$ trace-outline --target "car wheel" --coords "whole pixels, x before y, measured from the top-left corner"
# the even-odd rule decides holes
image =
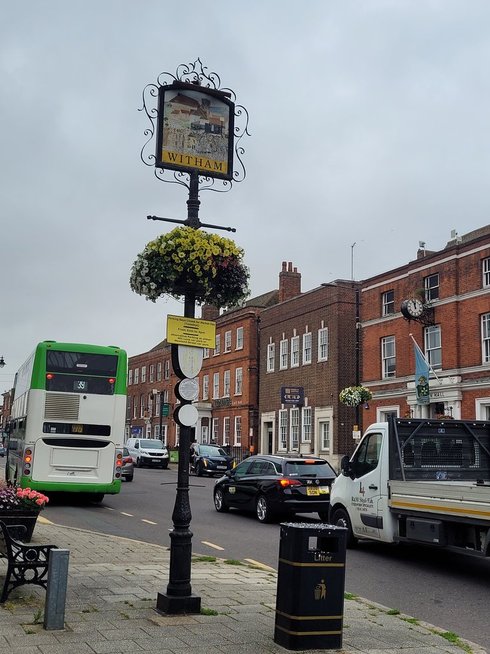
[[[262,495],[257,498],[256,504],[256,515],[259,521],[263,523],[267,523],[272,521],[272,513],[268,502],[265,496]]]
[[[347,528],[347,533],[346,544],[347,548],[353,548],[357,545],[357,540],[353,534],[352,527],[350,519],[346,510],[342,508],[338,508],[333,512],[332,519],[332,523],[337,526]]]
[[[204,469],[202,463],[200,462],[198,462],[195,467],[195,472],[198,477],[202,477],[204,473]]]
[[[143,465],[140,459],[138,457],[136,460],[136,467],[138,468],[142,468]]]
[[[133,475],[129,476],[127,476],[126,479],[127,482],[132,482],[133,480]]]
[[[329,519],[329,515],[328,512],[324,511],[322,511],[318,513],[319,517],[322,522],[327,523]]]
[[[215,507],[218,512],[227,512],[229,511],[229,507],[225,504],[223,490],[219,488],[216,490],[214,494],[214,501]]]
[[[163,463],[161,467],[163,469],[167,469],[168,467],[168,461],[164,463]]]

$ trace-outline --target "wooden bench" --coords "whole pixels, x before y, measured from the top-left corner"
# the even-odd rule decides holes
[[[4,603],[12,590],[22,585],[33,584],[47,589],[49,561],[49,554],[52,549],[58,549],[53,545],[37,545],[25,544],[12,538],[6,525],[0,520],[0,557],[7,559],[7,569],[2,593],[0,599],[0,603]],[[16,530],[20,527],[16,525]]]

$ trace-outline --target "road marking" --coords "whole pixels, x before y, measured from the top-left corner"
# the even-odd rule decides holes
[[[123,512],[121,512],[121,515],[124,515],[130,517],[134,517],[134,515],[129,513]]]
[[[105,509],[111,511],[115,511],[115,509],[107,506],[104,506]]]
[[[247,558],[243,560],[252,565],[260,568],[267,571],[276,572],[276,569],[257,561],[253,559],[252,559]]]
[[[38,516],[38,521],[42,524],[54,524],[53,522],[49,520],[42,516]]]
[[[201,541],[201,543],[215,549],[220,551],[224,551],[225,548],[219,546],[215,544],[211,543],[207,541]]]
[[[146,523],[149,524],[154,525],[156,525],[159,524],[150,520],[145,519],[141,519],[141,521]]]

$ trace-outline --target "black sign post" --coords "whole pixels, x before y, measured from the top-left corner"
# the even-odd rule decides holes
[[[187,220],[149,216],[148,219],[180,224],[196,229],[207,227],[235,232],[234,228],[202,223],[199,219],[199,190],[229,191],[233,182],[241,182],[245,177],[245,169],[240,157],[244,149],[237,144],[244,134],[248,134],[248,114],[243,106],[234,104],[235,94],[229,89],[220,89],[220,78],[216,73],[207,71],[198,58],[193,64],[180,64],[175,75],[160,73],[156,83],[147,85],[143,92],[143,108],[152,125],[146,133],[150,136],[140,152],[144,164],[154,167],[156,177],[162,181],[181,184],[188,189]],[[176,499],[172,516],[174,527],[170,534],[170,562],[169,581],[166,591],[157,594],[157,610],[166,614],[200,613],[201,598],[192,594],[191,579],[192,535],[190,525],[192,517],[189,499],[189,472],[190,446],[194,428],[191,408],[198,414],[191,402],[184,399],[174,414],[174,419],[180,424],[179,455]],[[195,318],[196,291],[188,285],[184,294],[184,318]],[[156,133],[156,154],[145,155],[145,149]],[[179,346],[172,345],[172,359],[174,372],[182,379],[175,362]],[[243,129],[235,125],[235,117],[247,118]],[[158,98],[158,108],[147,106],[147,98]],[[234,169],[234,154],[236,154],[241,170]],[[213,188],[215,180],[222,183],[222,188]],[[174,179],[164,177],[169,170]]]

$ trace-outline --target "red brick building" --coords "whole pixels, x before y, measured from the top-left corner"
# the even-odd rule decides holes
[[[283,263],[283,287],[287,286],[290,298],[283,296],[278,304],[263,311],[260,316],[260,392],[259,407],[260,429],[258,448],[260,452],[298,452],[326,456],[335,464],[342,454],[352,452],[354,445],[352,434],[356,410],[339,403],[339,393],[342,388],[356,383],[360,368],[360,353],[356,346],[356,332],[359,285],[352,281],[337,280],[301,294],[301,275]]]
[[[435,417],[443,415],[466,419],[490,419],[490,225],[460,237],[454,236],[442,251],[430,252],[421,247],[417,254],[417,259],[407,264],[363,281],[361,297],[361,336],[363,363],[362,382],[375,394],[363,416],[365,424],[386,418],[390,414],[411,417]],[[429,404],[417,403],[415,385],[415,357],[413,338],[417,343],[432,366],[429,388]],[[416,301],[412,309],[417,313],[420,302],[421,316],[410,314],[405,302],[411,299]]]

